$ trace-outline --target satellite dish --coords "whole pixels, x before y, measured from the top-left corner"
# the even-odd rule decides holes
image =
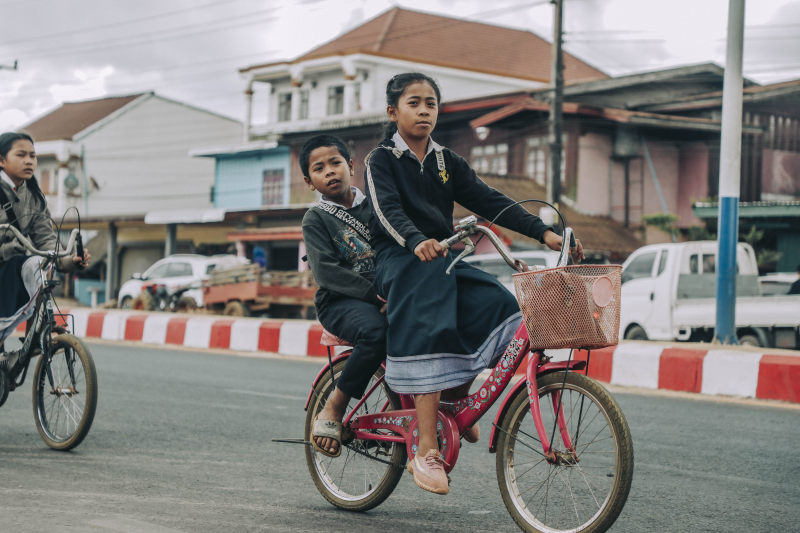
[[[75,189],[79,186],[79,180],[74,174],[70,173],[65,177],[64,181],[64,185],[67,189],[71,191]]]

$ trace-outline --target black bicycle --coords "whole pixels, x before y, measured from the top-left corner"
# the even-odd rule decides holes
[[[47,445],[53,449],[67,451],[79,445],[90,430],[96,410],[98,392],[96,368],[89,350],[81,340],[68,332],[69,316],[56,312],[52,290],[61,282],[53,277],[57,258],[73,255],[76,248],[82,253],[79,233],[74,229],[66,247],[57,251],[41,251],[34,248],[30,241],[14,227],[8,224],[0,224],[0,231],[11,231],[22,245],[32,254],[42,257],[37,268],[41,281],[35,299],[33,315],[28,321],[20,350],[0,352],[0,407],[4,404],[10,392],[17,389],[24,383],[30,363],[36,358],[32,398],[35,424],[40,435]]]

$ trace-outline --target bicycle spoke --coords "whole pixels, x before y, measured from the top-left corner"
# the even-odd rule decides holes
[[[629,447],[626,455],[619,455],[620,431],[628,432],[627,427],[610,418],[608,412],[609,396],[595,396],[601,388],[585,376],[559,374],[544,376],[539,383],[539,399],[544,429],[548,435],[557,428],[560,432],[551,443],[552,455],[546,460],[532,443],[542,444],[536,436],[528,434],[522,429],[535,427],[527,396],[520,395],[515,401],[509,415],[512,422],[503,421],[498,449],[498,479],[506,506],[523,529],[535,531],[562,532],[589,529],[596,523],[599,530],[605,530],[619,513],[630,486],[632,465],[622,471],[620,461],[625,460],[632,464],[632,454]],[[560,394],[561,426],[553,394]],[[631,438],[627,432],[623,438]],[[619,415],[618,407],[612,406]]]

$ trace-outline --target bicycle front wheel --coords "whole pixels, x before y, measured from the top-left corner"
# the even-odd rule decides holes
[[[53,449],[65,451],[74,448],[85,438],[92,424],[97,404],[97,378],[95,366],[88,348],[77,338],[69,334],[62,334],[53,338],[49,355],[40,356],[35,369],[33,389],[33,408],[35,421],[38,432],[47,445]]]
[[[342,509],[352,511],[366,511],[382,503],[392,492],[402,476],[406,460],[405,443],[398,443],[348,438],[346,427],[343,431],[342,454],[334,459],[317,452],[311,445],[306,446],[306,459],[310,474],[317,488],[326,500]],[[330,373],[326,372],[315,387],[305,420],[305,440],[310,442],[313,422],[334,389]],[[398,398],[383,381],[370,395],[354,415],[400,409]],[[383,370],[379,368],[370,381],[366,390],[370,391],[377,380],[383,376]],[[346,361],[342,360],[334,364],[334,374],[338,380]],[[347,414],[356,406],[357,400],[352,398],[346,410]]]
[[[605,532],[615,521],[624,505],[631,485],[634,459],[632,442],[628,425],[617,402],[600,384],[581,374],[568,372],[564,384],[564,372],[540,376],[538,393],[543,422],[555,456],[546,460],[533,420],[527,391],[522,390],[513,401],[500,427],[497,449],[496,468],[503,501],[515,521],[525,532]],[[557,422],[555,415],[559,398],[570,445],[566,446],[559,429],[553,430]]]

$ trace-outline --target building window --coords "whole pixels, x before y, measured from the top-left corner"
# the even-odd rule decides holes
[[[548,165],[547,159],[549,151],[546,137],[532,137],[527,139],[527,146],[525,174],[536,181],[539,185],[545,185]]]
[[[343,113],[344,105],[344,86],[340,85],[338,86],[332,86],[328,87],[327,110],[327,115],[338,115]]]
[[[40,188],[42,191],[42,193],[46,195],[51,193],[50,180],[50,170],[41,170],[39,176]]]
[[[284,173],[283,169],[265,169],[263,172],[262,199],[262,205],[266,206],[271,205],[279,205],[283,204],[283,189]]]
[[[497,175],[507,175],[508,145],[507,143],[502,143],[494,145],[478,146],[473,147],[471,151],[471,167],[478,173],[489,173]]]
[[[300,97],[298,118],[301,120],[309,118],[309,91],[306,89],[300,91],[299,95]]]
[[[291,121],[291,116],[292,96],[291,92],[286,92],[278,94],[278,121],[282,122]]]

